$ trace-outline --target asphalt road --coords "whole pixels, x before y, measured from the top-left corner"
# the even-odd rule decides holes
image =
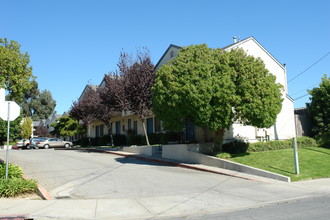
[[[26,176],[36,179],[53,196],[59,198],[84,199],[128,198],[142,198],[160,196],[191,195],[210,192],[216,188],[226,188],[229,186],[236,186],[239,188],[252,187],[256,184],[260,183],[227,176],[197,171],[176,167],[157,164],[132,158],[127,158],[110,154],[92,153],[72,151],[61,151],[50,149],[41,149],[37,150],[11,150],[9,156],[9,160],[21,166]]]
[[[256,208],[252,208],[235,211],[231,211],[222,213],[198,215],[192,216],[188,216],[165,218],[158,218],[163,220],[167,219],[178,220],[197,220],[201,219],[206,220],[219,220],[217,219],[228,220],[232,219],[239,220],[301,220],[308,220],[312,219],[323,220],[328,220],[330,217],[330,198],[329,194],[324,196],[320,196],[283,202],[278,204],[273,204]]]

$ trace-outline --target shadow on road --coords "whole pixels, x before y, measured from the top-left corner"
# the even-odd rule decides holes
[[[129,164],[144,165],[161,166],[174,166],[176,165],[165,162],[154,162],[147,160],[140,159],[136,158],[128,157],[123,157],[119,158],[115,158],[116,161],[123,164]]]

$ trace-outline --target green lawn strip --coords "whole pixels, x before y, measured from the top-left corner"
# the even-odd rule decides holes
[[[295,174],[294,161],[293,149],[287,149],[274,151],[254,152],[248,153],[240,156],[238,154],[229,160],[247,165],[258,168],[281,174],[287,176],[291,177],[291,181],[307,180],[308,179],[325,178],[330,177],[330,149],[313,147],[309,147],[307,148],[299,148],[298,151],[300,174],[298,175]]]

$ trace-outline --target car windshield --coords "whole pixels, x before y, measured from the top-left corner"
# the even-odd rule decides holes
[[[31,141],[36,142],[44,141],[48,138],[33,138],[33,140]]]

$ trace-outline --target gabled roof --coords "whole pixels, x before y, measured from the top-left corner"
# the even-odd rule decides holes
[[[229,45],[225,47],[221,48],[221,49],[225,50],[229,50],[239,46],[251,40],[257,45],[272,59],[282,68],[285,69],[285,66],[278,61],[275,57],[260,44],[253,36],[247,38],[237,42]]]
[[[90,89],[94,89],[92,90],[96,91],[98,87],[97,85],[86,85],[83,91],[78,99],[79,100],[83,97],[84,93],[88,91]]]
[[[247,42],[252,40],[255,44],[259,46],[262,50],[282,68],[285,69],[285,66],[282,64],[269,52],[252,36],[247,38],[246,38],[235,43],[229,45],[222,48],[220,49],[225,50],[229,50],[239,46]],[[170,44],[170,45],[159,60],[155,66],[155,69],[157,69],[159,65],[171,48],[181,49],[184,47],[178,45]]]
[[[157,70],[158,66],[164,58],[171,48],[181,49],[184,47],[172,44],[170,44],[166,51],[164,53],[155,66],[155,70],[156,68]]]

